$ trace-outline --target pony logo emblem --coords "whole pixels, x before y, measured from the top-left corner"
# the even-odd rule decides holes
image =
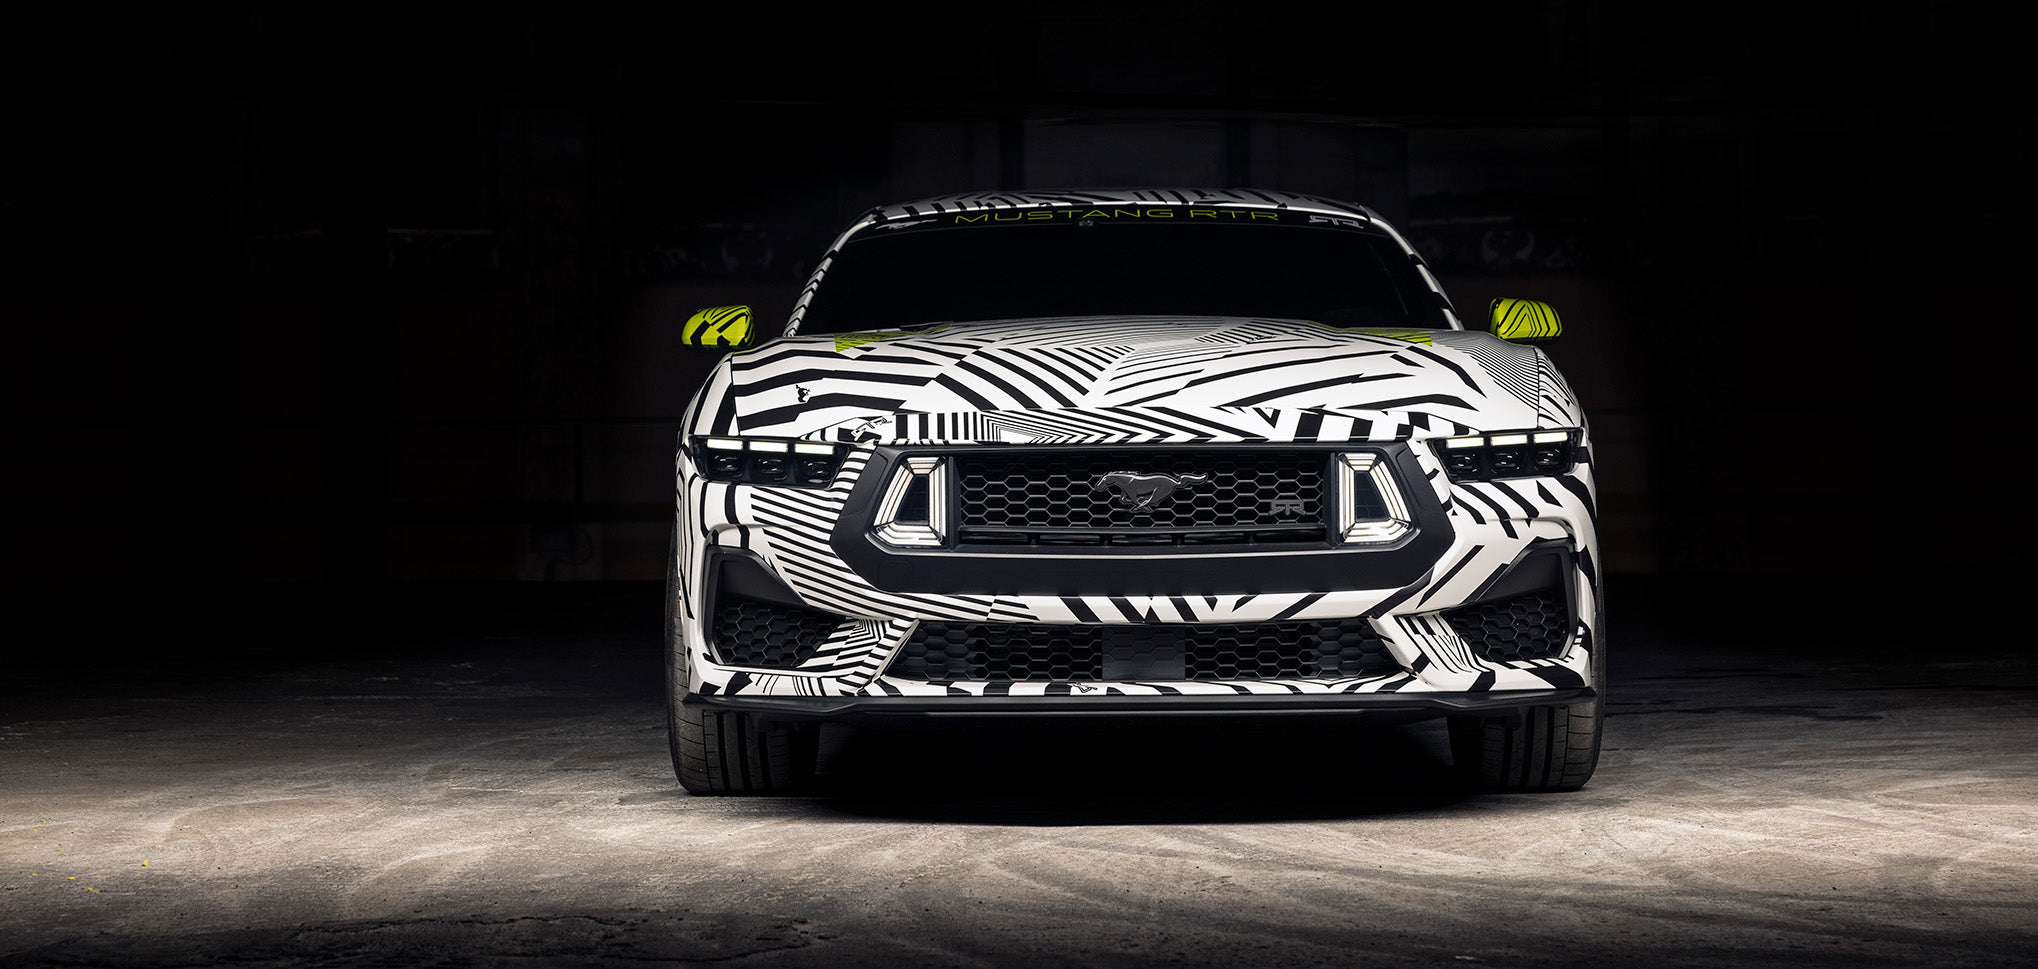
[[[1190,474],[1178,476],[1163,473],[1153,474],[1119,471],[1101,475],[1092,482],[1093,490],[1117,492],[1116,503],[1128,505],[1134,513],[1147,511],[1165,502],[1179,489],[1208,483],[1210,479],[1207,474]]]

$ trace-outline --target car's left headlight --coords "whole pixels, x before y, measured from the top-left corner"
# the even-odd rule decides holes
[[[1556,475],[1570,471],[1575,463],[1580,431],[1574,428],[1557,428],[1492,432],[1484,434],[1443,438],[1431,442],[1450,479],[1457,482]]]

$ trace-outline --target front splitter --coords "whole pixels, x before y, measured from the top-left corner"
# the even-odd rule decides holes
[[[1593,698],[1593,688],[1578,688],[1465,694],[1414,694],[1380,693],[1321,695],[1163,695],[1094,697],[1071,696],[843,697],[689,696],[685,703],[713,710],[750,712],[771,720],[862,722],[1032,718],[1075,719],[1138,719],[1180,717],[1287,718],[1297,717],[1405,722],[1445,716],[1509,714],[1530,707],[1570,703]]]

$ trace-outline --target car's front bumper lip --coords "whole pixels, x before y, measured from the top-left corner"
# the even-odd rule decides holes
[[[1528,707],[1571,703],[1592,698],[1596,693],[1590,686],[1564,689],[1495,691],[1482,693],[1379,693],[1320,695],[1009,696],[929,697],[892,696],[818,697],[692,695],[683,702],[715,710],[751,712],[773,720],[812,720],[859,722],[1034,718],[1101,719],[1143,719],[1161,717],[1303,717],[1408,721],[1455,715],[1505,715]]]

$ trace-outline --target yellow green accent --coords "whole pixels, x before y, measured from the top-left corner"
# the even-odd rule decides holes
[[[731,305],[706,308],[694,313],[683,326],[682,341],[684,345],[706,347],[742,347],[750,345],[754,338],[751,309],[746,305]]]
[[[1310,321],[1314,325],[1329,331],[1348,333],[1355,333],[1427,345],[1432,343],[1430,331],[1422,329],[1403,329],[1368,327],[1335,327]]]
[[[1493,300],[1489,309],[1489,326],[1494,335],[1508,341],[1533,344],[1553,341],[1562,335],[1563,329],[1558,313],[1547,303],[1524,299],[1503,298]]]
[[[910,332],[870,332],[838,334],[835,338],[835,352],[842,353],[849,349],[869,343],[880,342],[923,334],[940,332],[947,329],[946,324]]]

